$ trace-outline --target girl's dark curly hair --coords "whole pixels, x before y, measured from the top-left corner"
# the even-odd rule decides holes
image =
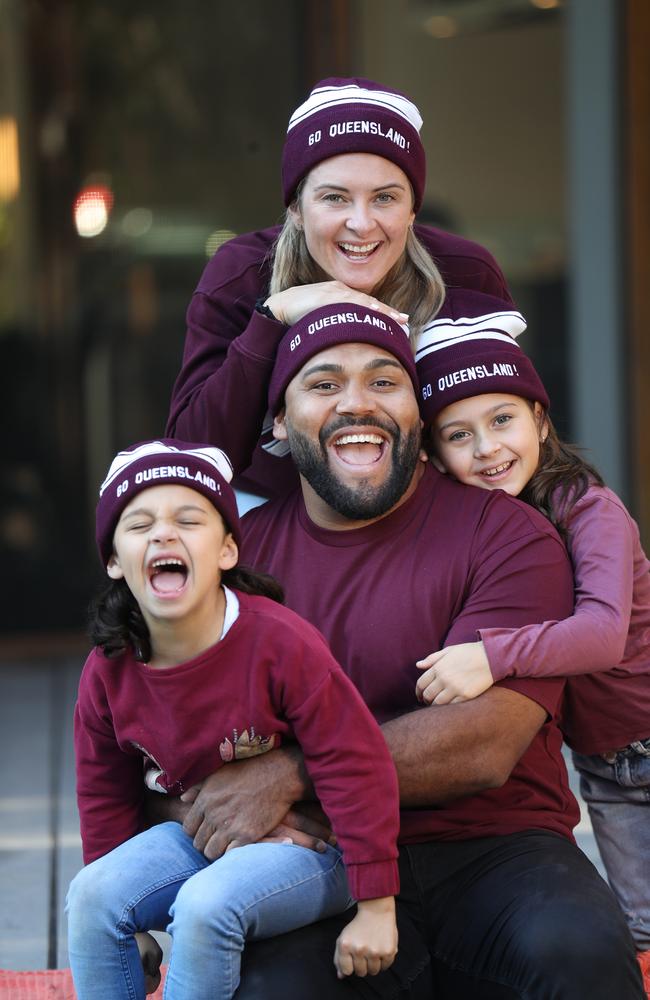
[[[94,599],[89,609],[88,632],[93,645],[101,648],[106,657],[115,657],[129,650],[142,662],[147,662],[151,656],[151,646],[148,628],[136,600],[124,580],[120,579],[111,581]],[[279,583],[269,575],[238,565],[222,573],[222,584],[248,594],[264,596],[280,603],[284,602],[284,593]]]
[[[540,456],[537,469],[524,489],[519,495],[520,499],[536,508],[547,517],[561,534],[565,534],[564,526],[572,508],[592,485],[605,486],[604,482],[599,472],[580,455],[579,449],[572,445],[561,441],[547,412],[543,412],[539,418],[539,427],[543,426],[545,420],[548,430],[547,438],[540,445]]]

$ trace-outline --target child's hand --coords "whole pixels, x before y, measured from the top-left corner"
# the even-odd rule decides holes
[[[155,938],[147,932],[136,932],[135,937],[143,967],[146,994],[156,993],[161,981],[160,965],[163,957],[163,952]]]
[[[397,950],[398,935],[395,914],[395,904],[393,896],[361,901],[357,905],[357,914],[341,933],[336,943],[334,962],[339,980],[354,973],[359,976],[374,975],[388,968],[394,960]]]
[[[416,695],[419,700],[429,704],[443,705],[460,702],[475,698],[494,684],[483,642],[479,641],[451,646],[430,655],[423,660],[417,661],[416,666],[424,672],[416,684]]]

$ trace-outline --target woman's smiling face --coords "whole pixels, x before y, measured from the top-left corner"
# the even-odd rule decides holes
[[[304,230],[307,247],[312,257],[327,277],[340,281],[357,290],[372,293],[404,252],[408,230],[414,219],[412,189],[406,174],[392,162],[374,154],[350,153],[330,158],[316,165],[306,177],[297,207],[292,209],[299,224]]]

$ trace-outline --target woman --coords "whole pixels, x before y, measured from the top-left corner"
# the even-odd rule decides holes
[[[174,387],[167,433],[172,437],[213,442],[227,448],[239,477],[235,484],[267,497],[278,496],[297,482],[290,459],[279,455],[265,420],[267,390],[278,343],[286,329],[311,310],[341,301],[382,310],[401,322],[408,320],[414,337],[435,314],[444,300],[444,285],[472,288],[511,299],[502,274],[492,256],[477,244],[433,228],[412,225],[421,206],[425,183],[425,153],[419,136],[422,120],[417,108],[406,96],[365,79],[331,79],[320,82],[290,119],[282,160],[283,195],[287,211],[284,225],[238,237],[222,247],[208,263],[188,310],[188,327],[182,368]]]

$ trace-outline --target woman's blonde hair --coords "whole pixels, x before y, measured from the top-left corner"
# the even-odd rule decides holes
[[[372,293],[377,299],[409,315],[410,338],[412,345],[424,325],[436,315],[444,301],[445,289],[439,270],[428,252],[409,226],[404,253]],[[304,232],[297,222],[297,216],[304,180],[296,191],[296,198],[286,213],[284,224],[272,251],[272,270],[269,291],[271,295],[291,287],[322,281],[326,276],[308,251]]]

